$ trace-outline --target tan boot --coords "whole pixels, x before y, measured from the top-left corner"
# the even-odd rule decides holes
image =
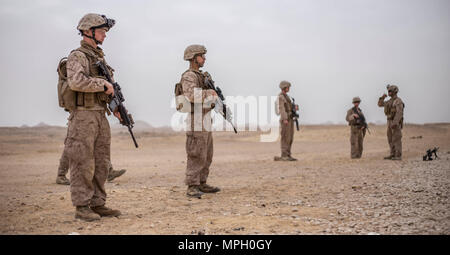
[[[288,157],[288,161],[297,161],[297,159],[290,156]]]
[[[76,208],[75,217],[76,219],[80,219],[86,221],[91,221],[100,220],[101,217],[97,214],[92,211],[88,206],[77,206]]]
[[[103,205],[101,206],[91,207],[92,211],[99,215],[99,216],[104,217],[116,217],[121,215],[121,212],[118,210],[114,210],[107,207]]]
[[[199,186],[195,185],[192,185],[188,187],[187,192],[188,193],[186,193],[188,197],[192,197],[201,198],[201,197],[203,194],[204,193],[199,190]]]
[[[113,180],[118,177],[122,176],[126,171],[125,169],[120,169],[122,170],[111,170],[108,175],[107,179],[109,182]]]
[[[391,160],[402,160],[402,157],[392,157]]]
[[[281,157],[275,156],[274,159],[274,161],[293,161],[288,157]]]
[[[389,156],[384,157],[385,160],[390,160],[394,157],[391,155]]]
[[[204,193],[215,193],[220,191],[220,188],[211,186],[205,183],[203,183],[199,186],[199,190]]]
[[[56,184],[65,185],[70,185],[70,183],[69,179],[66,178],[66,176],[57,176],[56,180]]]

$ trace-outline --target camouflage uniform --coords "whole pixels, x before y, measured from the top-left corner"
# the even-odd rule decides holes
[[[204,192],[211,193],[220,191],[220,189],[206,184],[213,155],[213,140],[211,130],[212,121],[211,116],[212,103],[217,99],[213,90],[208,88],[205,82],[206,75],[201,71],[191,68],[182,74],[180,83],[182,88],[182,94],[190,104],[190,109],[186,121],[186,144],[187,162],[185,183],[188,187],[187,196],[200,197]],[[206,54],[206,48],[201,45],[189,45],[184,52],[184,60],[190,61],[191,65],[197,61],[195,57],[201,54]]]
[[[389,91],[394,91],[393,96],[388,100],[384,102],[384,97],[380,97],[378,103],[378,107],[384,107],[384,111],[387,118],[387,135],[388,141],[390,148],[390,155],[384,159],[401,159],[402,155],[402,138],[403,118],[404,104],[402,100],[397,96],[398,91],[398,87],[394,85],[391,85],[387,87]]]
[[[289,96],[285,92],[281,92],[278,96],[278,102],[277,100],[278,108],[278,112],[280,115],[280,129],[281,139],[280,143],[281,147],[281,158],[275,156],[275,160],[284,160],[282,159],[291,160],[296,160],[291,157],[291,149],[293,141],[294,131],[294,122],[292,116],[292,102]],[[289,82],[283,80],[280,84],[280,90],[291,86]],[[287,120],[289,122],[286,124],[283,122]]]
[[[69,159],[68,154],[65,147],[61,156],[57,174],[57,184],[63,184],[70,185],[69,179],[68,181],[66,177],[66,176],[69,170]],[[112,181],[114,179],[122,175],[127,171],[124,169],[118,170],[114,170],[112,165],[109,161],[108,168],[108,181]],[[62,181],[66,180],[66,182]]]
[[[71,53],[68,58],[67,65],[67,72],[69,85],[72,90],[77,92],[77,108],[70,114],[68,132],[65,144],[65,151],[68,155],[71,173],[70,174],[72,202],[74,206],[85,206],[89,205],[93,207],[104,205],[106,200],[106,194],[104,186],[107,178],[110,161],[110,142],[111,136],[109,123],[105,116],[105,111],[109,112],[106,107],[107,97],[104,92],[107,81],[103,78],[100,78],[98,70],[95,64],[98,61],[105,61],[103,51],[99,48],[94,48],[84,41],[81,41],[81,47]]]
[[[76,208],[75,217],[88,221],[99,220],[101,216],[120,216],[120,211],[105,207],[106,197],[105,185],[110,164],[110,151],[111,135],[109,123],[104,113],[110,114],[107,104],[111,98],[104,92],[112,86],[100,72],[97,63],[102,62],[106,66],[111,77],[113,77],[113,69],[106,63],[102,49],[96,45],[103,43],[98,41],[95,33],[105,31],[105,33],[114,25],[115,21],[98,14],[86,14],[80,21],[77,27],[83,37],[80,47],[72,51],[67,59],[66,68],[68,85],[74,96],[74,106],[70,111],[67,138],[66,136],[64,153],[66,153],[69,160],[70,178],[70,188],[72,203]],[[103,38],[101,33],[99,38]]]
[[[187,123],[186,142],[187,162],[186,177],[185,181],[186,185],[199,185],[202,183],[206,183],[209,172],[209,166],[211,165],[213,154],[213,140],[211,130],[211,108],[207,109],[203,108],[201,103],[197,104],[193,104],[194,112],[189,113],[186,121]],[[205,102],[208,91],[204,86],[204,77],[202,71],[188,70],[182,76],[181,83],[183,88],[183,92],[187,99],[192,103],[194,102],[194,89],[199,88],[203,89],[201,96],[201,102]],[[195,117],[195,110],[202,114]]]
[[[363,150],[363,143],[366,132],[366,130],[362,124],[362,123],[358,122],[356,118],[352,115],[355,114],[355,110],[356,110],[358,115],[364,117],[364,115],[359,107],[356,109],[353,107],[347,111],[346,120],[349,124],[351,126],[350,131],[351,154],[351,158],[361,158]],[[360,102],[360,98],[354,98],[352,103],[359,102]]]

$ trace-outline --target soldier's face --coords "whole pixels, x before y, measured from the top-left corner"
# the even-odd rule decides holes
[[[290,90],[290,87],[287,87],[284,89],[287,94]]]
[[[96,40],[102,44],[106,37],[106,32],[107,32],[105,28],[97,28],[99,29],[95,29],[95,36]]]
[[[393,92],[392,91],[388,91],[388,94],[391,98],[393,96]]]
[[[359,107],[360,103],[361,102],[355,102],[353,103],[355,107]]]
[[[198,55],[196,56],[196,60],[199,66],[199,67],[203,67],[205,63],[206,59],[206,58],[205,54],[201,54],[203,55]]]

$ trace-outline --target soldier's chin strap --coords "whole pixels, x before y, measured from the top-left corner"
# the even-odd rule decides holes
[[[81,30],[81,35],[91,39],[95,41],[94,42],[98,45],[100,44],[101,45],[102,43],[98,41],[95,37],[95,28],[91,28],[92,34],[92,36],[87,35],[82,31]]]

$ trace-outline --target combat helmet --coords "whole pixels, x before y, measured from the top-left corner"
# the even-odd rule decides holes
[[[110,19],[108,18],[104,15],[90,13],[85,15],[84,15],[79,22],[77,28],[80,32],[80,34],[87,37],[93,39],[97,44],[101,43],[95,39],[95,29],[100,28],[106,28],[107,31],[115,25],[115,21],[114,19]],[[85,34],[82,32],[88,30],[92,30],[93,36],[89,36]]]
[[[392,85],[388,84],[387,86],[387,90],[390,92],[394,92],[392,93],[397,94],[399,91],[398,87],[396,85]]]
[[[287,81],[281,81],[279,85],[280,89],[284,89],[290,87],[291,85],[291,83]]]
[[[195,55],[200,54],[206,54],[207,52],[207,50],[205,46],[201,45],[191,45],[187,47],[184,52],[184,60],[188,61],[194,58]]]

